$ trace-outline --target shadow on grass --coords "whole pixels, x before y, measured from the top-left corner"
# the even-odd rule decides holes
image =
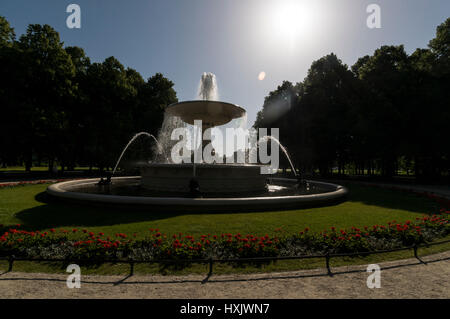
[[[136,210],[132,208],[120,207],[91,206],[74,203],[69,203],[53,199],[44,192],[37,194],[35,199],[40,202],[45,204],[18,212],[15,217],[21,220],[22,228],[34,230],[72,226],[83,226],[87,227],[104,226],[110,226],[118,224],[123,224],[139,222],[149,222],[157,220],[169,218],[179,215],[179,213],[161,212],[149,209],[145,210]]]
[[[156,207],[147,207],[144,209],[137,209],[133,207],[126,207],[122,206],[118,207],[72,203],[60,201],[49,196],[44,191],[35,196],[35,200],[45,204],[18,212],[15,216],[20,219],[23,229],[36,230],[63,227],[78,226],[88,227],[105,226],[142,222],[150,222],[170,218],[181,215],[204,214],[212,213],[217,214],[244,213],[244,210],[239,210],[232,212],[211,211],[199,212],[183,210],[162,210]],[[372,187],[352,185],[348,185],[350,192],[346,200],[350,203],[361,203],[367,205],[376,206],[393,209],[399,209],[419,213],[432,213],[436,211],[436,203],[426,198],[410,193],[403,192],[395,190],[381,189]],[[347,205],[341,202],[328,203],[334,205]],[[307,210],[305,208],[295,209],[296,213]],[[253,211],[260,212],[265,209],[253,209]]]
[[[182,215],[205,214],[215,213],[213,214],[259,213],[264,210],[264,207],[253,207],[250,209],[238,209],[231,211],[227,208],[220,208],[216,210],[211,209],[198,211],[189,210],[186,208],[146,207],[119,206],[117,205],[85,204],[73,202],[68,202],[57,199],[50,196],[45,192],[41,192],[35,196],[35,200],[44,204],[32,208],[26,209],[15,214],[16,218],[20,219],[21,223],[23,229],[34,230],[74,226],[81,227],[112,226],[112,225],[142,222],[150,222],[174,217]],[[328,203],[321,203],[321,206],[337,205],[344,200],[340,200]],[[306,206],[308,207],[316,207],[317,206]]]
[[[361,203],[366,205],[384,207],[382,208],[405,210],[417,213],[423,213],[432,214],[437,212],[438,204],[434,201],[418,194],[408,191],[396,190],[384,188],[380,188],[371,186],[366,186],[351,184],[345,185],[350,191],[347,200],[350,202]]]

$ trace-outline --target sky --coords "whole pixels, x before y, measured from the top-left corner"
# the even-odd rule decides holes
[[[417,48],[424,48],[435,35],[436,27],[450,17],[450,1],[445,0],[220,0],[72,0],[0,0],[0,15],[6,17],[19,36],[24,33],[28,24],[49,24],[58,31],[65,46],[79,46],[84,48],[91,61],[100,62],[113,55],[126,66],[135,69],[146,79],[159,71],[173,81],[180,101],[195,99],[199,80],[203,72],[216,73],[218,83],[220,100],[240,105],[247,110],[249,127],[253,124],[257,113],[262,107],[265,96],[285,80],[295,83],[303,81],[312,62],[333,51],[347,65],[352,66],[360,56],[371,54],[382,45],[395,45],[404,44],[407,52],[411,53]],[[72,3],[78,4],[81,9],[81,29],[68,29],[66,7]],[[378,4],[381,10],[381,28],[368,29],[366,22],[369,15],[366,11],[368,4]]]

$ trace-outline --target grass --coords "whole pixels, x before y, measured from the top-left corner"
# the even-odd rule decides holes
[[[25,173],[25,171],[26,171],[24,166],[10,166],[6,167],[0,167],[0,172],[17,173]],[[32,166],[31,169],[32,172],[47,172],[48,170],[48,166]],[[89,170],[89,167],[77,167],[73,169],[76,171],[80,170],[81,171],[85,171]],[[62,167],[58,165],[58,171],[61,171]],[[98,170],[98,168],[93,168],[93,170]]]
[[[94,232],[103,232],[109,236],[119,232],[128,233],[147,233],[149,228],[159,228],[162,233],[172,234],[181,232],[185,234],[198,235],[209,233],[214,234],[219,234],[223,232],[264,235],[273,233],[275,229],[281,227],[286,233],[294,233],[308,227],[313,231],[321,231],[332,226],[339,228],[370,226],[376,224],[384,224],[394,219],[400,221],[412,220],[427,213],[435,212],[437,207],[435,202],[411,193],[360,186],[349,184],[350,194],[348,201],[334,206],[284,211],[240,213],[225,214],[221,213],[177,213],[149,211],[135,211],[124,208],[116,209],[83,206],[74,204],[58,203],[49,202],[45,192],[47,185],[34,185],[0,189],[0,224],[9,225],[21,223],[25,228],[32,230],[47,230],[51,228],[85,228]]]
[[[23,228],[31,230],[47,230],[51,228],[62,228],[69,229],[76,228],[113,235],[120,232],[130,234],[137,233],[139,238],[145,236],[150,228],[159,228],[161,232],[169,235],[180,232],[191,235],[231,233],[252,234],[274,234],[276,228],[280,227],[288,234],[295,233],[308,227],[313,231],[321,231],[332,226],[340,228],[371,226],[377,224],[384,224],[395,219],[399,222],[411,220],[428,213],[436,212],[438,207],[434,201],[406,192],[349,184],[350,195],[347,201],[334,206],[284,211],[221,214],[195,213],[177,213],[149,211],[134,211],[122,208],[116,209],[82,206],[71,204],[50,202],[45,194],[46,185],[34,185],[0,189],[0,224],[8,225],[21,224]],[[319,260],[283,261],[261,267],[247,266],[238,268],[227,265],[215,265],[215,273],[274,271],[324,267],[324,259]],[[332,266],[377,262],[412,257],[412,251],[405,251],[361,258],[340,258],[332,259]],[[162,270],[156,265],[136,265],[135,273],[206,273],[206,265],[197,265],[181,270]],[[65,268],[58,264],[17,262],[14,271],[64,272]],[[97,267],[85,269],[83,273],[112,274],[120,274],[128,272],[129,266],[105,264]],[[424,254],[450,249],[449,244],[419,250]],[[0,262],[0,267],[5,270],[6,264]]]
[[[6,167],[0,167],[0,172],[25,172],[25,167],[23,166],[10,166]],[[37,166],[31,168],[31,171],[40,171],[38,172],[44,171],[48,171],[48,167],[46,166]],[[60,168],[61,167],[57,168],[60,169]]]

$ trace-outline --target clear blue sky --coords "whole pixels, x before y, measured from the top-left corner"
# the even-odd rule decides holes
[[[57,30],[65,44],[83,47],[93,61],[101,61],[110,56],[115,56],[126,66],[136,69],[146,78],[159,71],[175,82],[175,88],[181,101],[195,98],[198,82],[202,72],[214,72],[217,76],[221,100],[238,104],[247,109],[249,124],[253,124],[257,111],[261,108],[265,96],[284,80],[298,82],[303,80],[311,62],[331,52],[335,52],[344,63],[351,65],[361,56],[371,53],[383,44],[404,44],[408,54],[420,47],[425,47],[434,36],[436,27],[450,16],[450,0],[304,0],[94,0],[26,0],[0,0],[0,15],[5,16],[15,29],[17,35],[24,33],[29,23],[49,24]],[[65,23],[67,17],[66,8],[69,3],[80,4],[82,12],[82,26],[80,30],[67,28]],[[381,29],[369,29],[366,25],[366,8],[371,2],[381,6]],[[267,74],[263,81],[257,79],[261,71]]]

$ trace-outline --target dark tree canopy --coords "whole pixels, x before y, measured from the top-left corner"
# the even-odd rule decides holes
[[[64,47],[58,33],[49,25],[29,25],[26,32],[16,42],[14,31],[6,20],[0,16],[0,110],[3,114],[0,118],[0,162],[4,165],[15,165],[24,163],[28,171],[34,163],[48,163],[50,170],[56,159],[63,168],[73,168],[77,165],[104,168],[111,167],[118,156],[124,144],[138,131],[146,131],[156,134],[161,125],[165,106],[177,101],[176,93],[173,88],[174,84],[159,73],[145,81],[137,71],[123,66],[116,58],[110,57],[101,62],[92,62],[81,47]]]
[[[288,149],[299,167],[304,171],[319,170],[320,174],[326,176],[337,170],[339,174],[350,167],[357,174],[371,174],[380,173],[385,176],[393,176],[401,170],[414,174],[420,178],[437,178],[443,175],[448,176],[450,167],[450,137],[448,126],[450,122],[449,97],[449,68],[450,18],[437,27],[436,37],[430,41],[428,49],[417,49],[411,56],[406,53],[403,46],[382,46],[371,55],[363,56],[349,69],[333,53],[313,62],[304,81],[295,85],[285,82],[266,97],[263,107],[257,116],[255,127],[280,127],[281,141]]]

